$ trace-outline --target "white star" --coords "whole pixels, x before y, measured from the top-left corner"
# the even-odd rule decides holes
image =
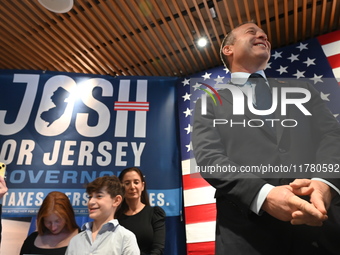
[[[189,123],[188,126],[185,128],[183,129],[187,131],[187,135],[188,134],[192,132],[192,127]]]
[[[289,66],[285,67],[282,67],[280,64],[280,68],[275,71],[281,72],[280,73],[280,74],[284,73],[288,73],[288,71],[286,70],[288,67]]]
[[[339,115],[340,114],[333,114],[333,115],[336,119]]]
[[[189,100],[190,102],[190,98],[191,94],[189,94],[186,92],[187,93],[183,96],[181,97],[184,98],[184,101]]]
[[[197,81],[196,84],[192,86],[194,88],[194,92],[195,91],[200,88],[201,84],[200,85]]]
[[[225,74],[229,73],[229,70],[226,66],[223,70],[227,73]]]
[[[269,62],[268,62],[265,68],[266,69],[271,69],[271,64],[273,63]]]
[[[322,92],[320,92],[320,97],[321,95],[322,100],[326,101],[330,101],[328,98],[330,94],[325,94]]]
[[[207,71],[204,75],[201,76],[205,79],[203,80],[210,79],[210,75],[213,73],[209,73],[208,75]]]
[[[315,57],[314,59],[310,59],[309,56],[306,61],[302,63],[306,63],[308,68],[309,65],[315,65],[314,60],[315,62]]]
[[[275,51],[274,55],[272,55],[275,59],[280,58],[282,58],[281,54],[283,53],[281,52],[279,52]]]
[[[223,83],[223,79],[226,77],[221,77],[218,75],[219,76],[215,79],[213,80],[217,82],[215,84]]]
[[[317,76],[315,73],[313,78],[311,78],[309,79],[314,81],[314,85],[315,84],[318,82],[323,82],[323,80],[321,79],[323,76],[324,75]]]
[[[296,60],[296,61],[300,60],[298,58],[299,54],[296,55],[292,54],[291,53],[291,57],[286,58],[291,60],[291,62],[292,62]]]
[[[307,50],[308,49],[307,45],[309,44],[307,42],[306,44],[300,43],[300,45],[295,48],[299,48],[301,52],[304,48],[305,49]]]
[[[187,152],[188,152],[192,150],[192,143],[191,141],[188,145],[184,145],[187,147]]]
[[[187,108],[186,111],[182,112],[187,116],[184,117],[192,116],[192,113],[193,109],[191,109]]]
[[[189,85],[190,79],[185,79],[183,82],[182,80],[183,86]]]
[[[305,71],[300,72],[298,69],[296,74],[294,74],[292,75],[297,77],[297,79],[298,79],[302,77],[306,77],[304,75]]]

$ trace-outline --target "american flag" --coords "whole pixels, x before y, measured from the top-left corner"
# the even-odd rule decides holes
[[[215,219],[216,213],[214,195],[215,190],[197,173],[190,172],[190,167],[194,162],[192,154],[191,136],[193,111],[195,102],[204,92],[198,88],[202,85],[207,84],[214,87],[219,84],[226,84],[230,78],[230,74],[227,69],[222,66],[210,70],[187,77],[180,81],[178,85],[178,95],[179,109],[182,168],[186,230],[187,242],[187,254],[207,255],[214,254],[215,238]],[[340,31],[337,31],[312,39],[282,48],[273,50],[265,72],[268,77],[278,78],[283,77],[287,78],[306,79],[320,92],[320,95],[336,118],[340,121],[340,89],[339,85],[340,79]]]

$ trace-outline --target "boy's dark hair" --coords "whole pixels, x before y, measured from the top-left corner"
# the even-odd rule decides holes
[[[124,198],[125,190],[123,186],[117,176],[111,175],[113,176],[105,176],[96,178],[95,180],[87,184],[86,189],[87,194],[91,194],[95,192],[99,192],[104,186],[106,191],[111,196],[109,197],[114,198],[118,195],[121,195],[123,199]]]

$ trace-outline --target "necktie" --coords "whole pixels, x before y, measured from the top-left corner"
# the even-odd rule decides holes
[[[263,76],[257,73],[252,73],[254,74],[251,74],[248,80],[252,83],[256,84],[255,90],[256,108],[259,110],[269,110],[272,105],[272,93]],[[273,125],[269,125],[269,123],[265,122],[271,129],[274,134],[275,134],[275,128]],[[265,119],[267,118],[271,119],[273,118],[273,114],[269,114],[269,115],[263,116],[261,117]]]
[[[259,110],[265,110],[269,109],[272,105],[272,95],[270,89],[262,75],[261,75],[257,73],[254,73],[250,75],[249,80],[251,83],[255,83],[256,85],[255,89],[256,107]]]

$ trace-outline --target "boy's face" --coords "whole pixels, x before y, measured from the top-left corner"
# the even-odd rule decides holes
[[[116,196],[115,198],[111,198],[110,194],[108,193],[107,192],[105,187],[100,190],[100,191],[89,194],[88,209],[90,219],[91,218],[95,220],[108,221],[112,220],[114,218],[114,214],[116,209],[120,203],[121,201],[121,196]]]

